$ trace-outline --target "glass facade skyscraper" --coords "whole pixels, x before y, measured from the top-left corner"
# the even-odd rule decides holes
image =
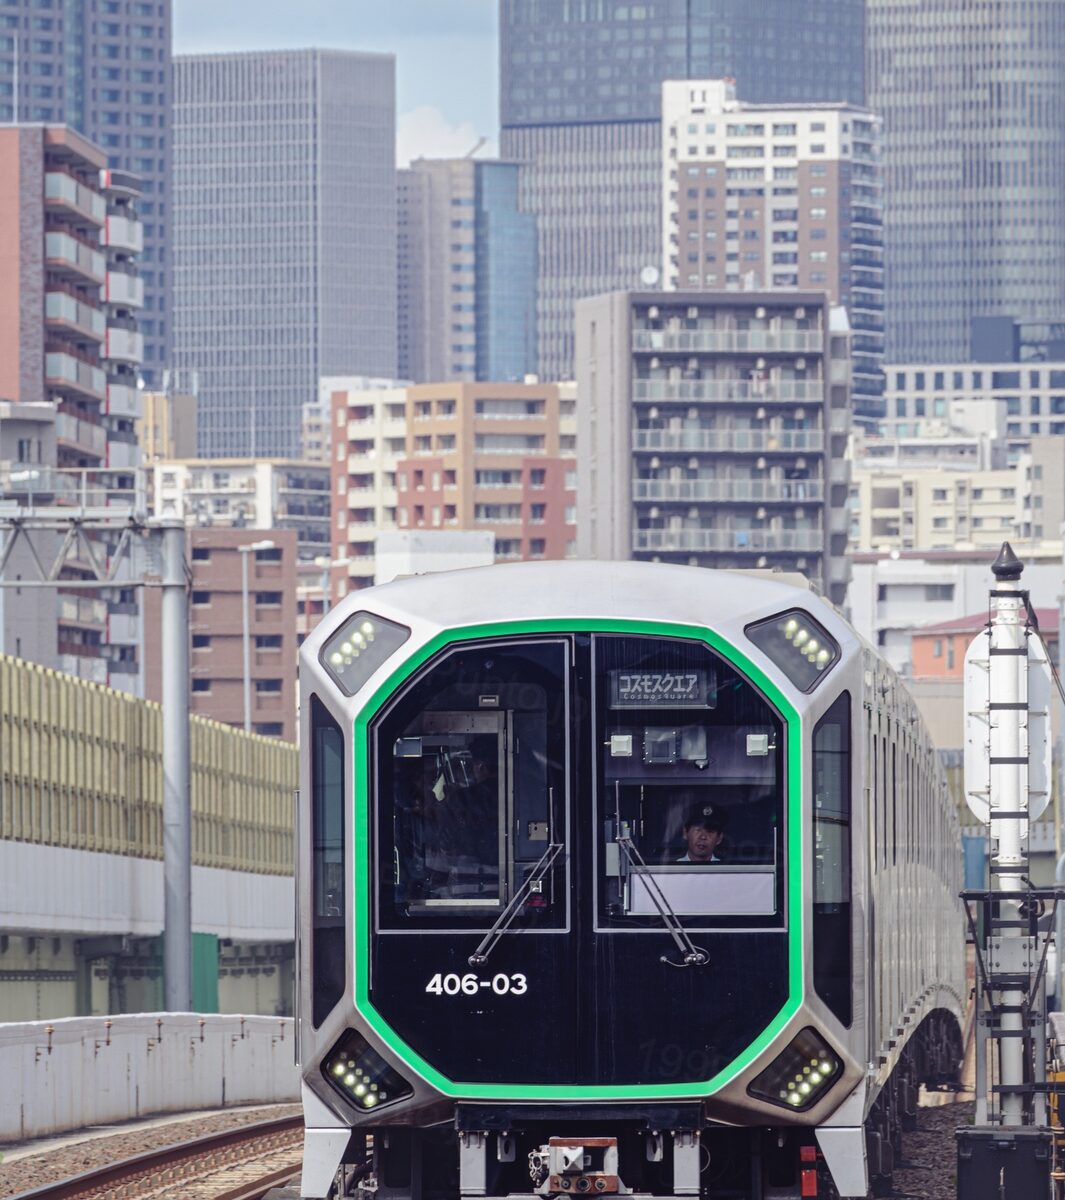
[[[322,375],[396,375],[396,258],[394,58],[389,55],[309,50],[177,57],[175,61],[174,314],[174,367],[197,374],[199,382],[199,453],[208,456],[298,457],[303,405],[316,400]]]
[[[1065,2],[1051,0],[868,0],[869,106],[884,118],[883,165],[887,362],[963,362],[968,355],[971,319],[988,316],[1055,318],[1065,310],[1065,30]]]
[[[661,262],[661,83],[667,79],[735,77],[739,98],[750,102],[785,103],[832,100],[864,104],[864,0],[532,0],[500,0],[501,149],[504,157],[522,162],[522,205],[537,216],[539,241],[538,345],[540,373],[549,379],[573,375],[573,305],[579,297],[641,285],[641,271]]]
[[[520,209],[518,195],[519,166],[514,162],[464,159],[420,159],[398,173],[398,356],[399,377],[420,383],[459,381],[519,381],[536,370],[536,218]]]
[[[171,0],[0,0],[0,123],[14,121],[67,124],[104,149],[113,168],[138,175],[144,188],[137,207],[143,223],[143,248],[137,264],[144,287],[144,306],[138,315],[138,331],[144,335],[144,361],[140,370],[149,384],[157,384],[168,361],[170,329]]]

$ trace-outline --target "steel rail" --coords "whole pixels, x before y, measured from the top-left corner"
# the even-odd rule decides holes
[[[110,1184],[120,1183],[128,1176],[152,1167],[162,1170],[183,1163],[191,1163],[203,1155],[276,1133],[281,1133],[302,1127],[303,1115],[295,1115],[246,1125],[173,1144],[115,1161],[63,1179],[14,1194],[8,1200],[71,1200]],[[276,1184],[292,1176],[293,1171],[287,1169],[274,1171],[262,1179],[260,1195]],[[254,1196],[257,1185],[248,1184],[219,1195],[235,1200]]]

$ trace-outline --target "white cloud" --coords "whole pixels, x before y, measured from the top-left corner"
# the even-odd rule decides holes
[[[471,122],[451,124],[438,107],[423,104],[397,117],[397,164],[405,167],[415,158],[452,158],[466,156],[488,132],[480,133]],[[478,152],[478,157],[490,157],[498,153],[495,137],[490,137]]]

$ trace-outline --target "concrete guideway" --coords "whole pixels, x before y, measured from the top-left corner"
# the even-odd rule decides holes
[[[149,1114],[298,1100],[300,1076],[294,1063],[293,1020],[289,1018],[201,1015],[190,1013],[147,1014],[0,1024],[0,1077],[6,1084],[0,1091],[0,1143],[17,1143],[87,1126],[132,1120]]]

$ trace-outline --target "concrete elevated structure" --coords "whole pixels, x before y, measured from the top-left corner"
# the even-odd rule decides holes
[[[161,1005],[162,968],[159,940],[163,925],[161,713],[159,706],[16,659],[0,655],[0,1012],[14,1020],[153,1010]],[[237,1011],[284,1015],[291,1013],[293,944],[293,798],[296,786],[296,749],[291,745],[195,717],[191,721],[193,849],[194,1006],[201,1011]]]

